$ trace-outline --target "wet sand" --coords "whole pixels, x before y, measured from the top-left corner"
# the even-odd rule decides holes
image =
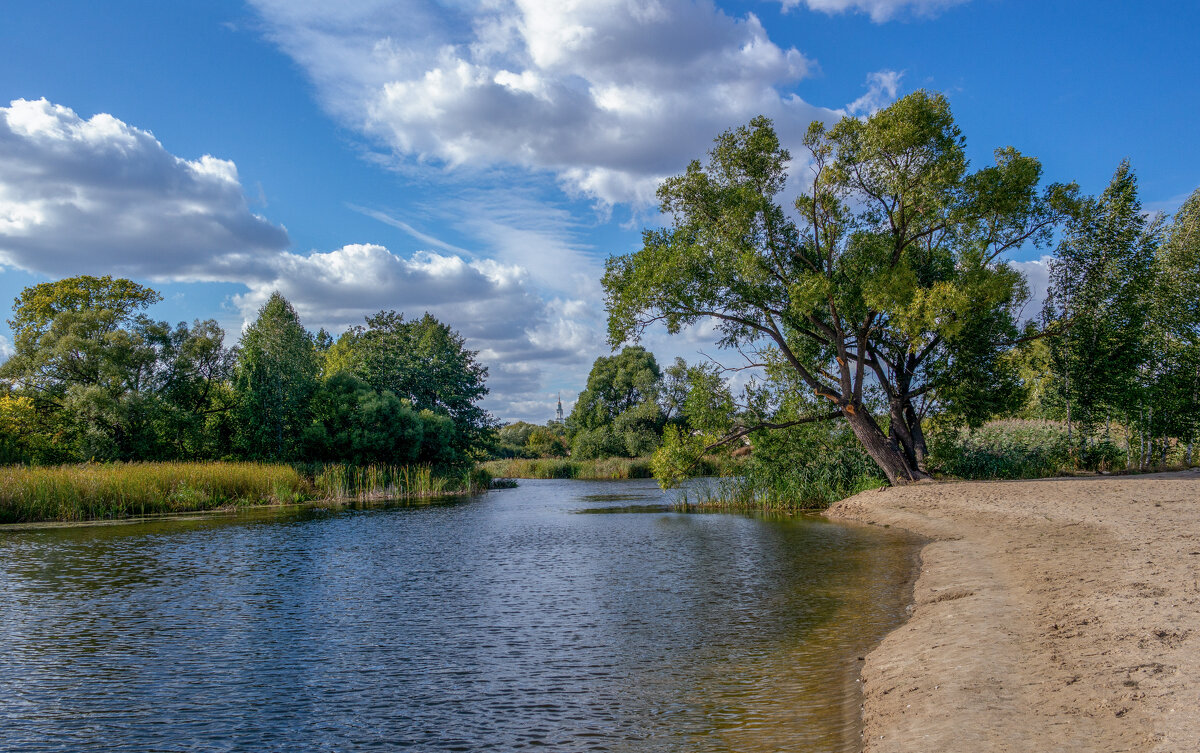
[[[867,656],[864,665],[864,749],[871,752],[1096,751],[1200,751],[1200,472],[1012,482],[940,483],[868,492],[840,502],[828,511],[829,517],[906,528],[931,540],[923,549],[910,619]]]

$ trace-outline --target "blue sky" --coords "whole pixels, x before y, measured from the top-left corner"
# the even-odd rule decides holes
[[[758,0],[753,2],[469,0],[247,0],[7,2],[0,38],[0,297],[9,300],[28,284],[82,273],[123,275],[151,284],[167,296],[151,313],[162,319],[217,318],[232,339],[274,288],[293,300],[308,327],[342,330],[381,308],[432,313],[461,331],[491,370],[489,408],[501,419],[547,420],[560,390],[568,407],[595,357],[607,351],[599,276],[606,256],[637,249],[642,227],[655,221],[653,186],[705,152],[717,132],[765,112],[793,144],[811,119],[865,114],[918,87],[947,93],[976,165],[1009,143],[1043,161],[1047,181],[1078,181],[1086,192],[1100,192],[1122,157],[1132,160],[1147,207],[1171,212],[1200,182],[1200,152],[1194,124],[1200,109],[1200,63],[1192,50],[1200,9],[1186,3],[1060,3],[993,0]],[[647,343],[663,360],[713,351],[702,331],[671,340],[660,334]],[[1029,248],[1016,258],[1037,287],[1041,252]]]

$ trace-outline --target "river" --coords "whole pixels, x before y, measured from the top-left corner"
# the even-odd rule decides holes
[[[857,751],[860,656],[903,619],[915,542],[891,531],[812,519],[673,512],[653,481],[590,482],[528,480],[519,487],[445,504],[353,510],[250,511],[222,516],[131,524],[0,531],[0,750],[273,751],[413,750],[418,751]]]

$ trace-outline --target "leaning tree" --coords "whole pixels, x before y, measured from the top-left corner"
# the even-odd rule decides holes
[[[609,259],[605,279],[611,344],[637,340],[648,326],[662,322],[671,334],[704,322],[715,322],[721,346],[746,354],[750,363],[766,367],[767,380],[804,389],[806,400],[787,399],[741,412],[713,444],[758,430],[782,428],[819,420],[844,420],[894,485],[927,478],[922,418],[933,399],[971,424],[1014,406],[1021,386],[1007,353],[1020,338],[1016,320],[1028,293],[1023,276],[1004,261],[1007,253],[1027,244],[1044,245],[1074,203],[1074,186],[1040,186],[1041,164],[1010,147],[995,150],[995,164],[969,172],[963,140],[943,96],[918,91],[865,119],[845,118],[831,128],[812,122],[805,137],[812,179],[790,213],[776,199],[785,189],[790,155],[765,117],[718,136],[707,163],[692,162],[684,174],[666,180],[657,192],[669,227],[645,230],[641,251]]]

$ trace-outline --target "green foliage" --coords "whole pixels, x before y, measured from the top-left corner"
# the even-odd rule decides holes
[[[424,499],[452,495],[482,493],[490,487],[491,476],[481,469],[466,470],[452,476],[438,475],[430,465],[400,466],[380,464],[334,464],[321,467],[315,474],[313,482],[318,497],[322,499],[367,501]]]
[[[221,330],[213,320],[173,328],[165,322],[156,322],[139,312],[161,298],[155,291],[127,280],[82,276],[29,287],[15,301],[12,321],[18,346],[15,355],[0,368],[0,378],[7,381],[10,390],[33,402],[33,414],[25,429],[36,435],[18,443],[6,442],[8,458],[25,462],[55,462],[77,459],[161,459],[171,457],[212,457],[224,450],[209,440],[210,415],[229,408],[220,387],[228,376],[230,361]]]
[[[476,361],[477,352],[465,349],[465,340],[455,331],[428,314],[417,320],[409,321],[395,311],[385,311],[366,319],[366,326],[352,327],[327,350],[325,368],[327,375],[341,369],[353,374],[379,393],[389,392],[417,409],[449,417],[451,429],[444,437],[457,456],[456,462],[464,462],[476,455],[494,431],[494,422],[488,413],[476,404],[489,392],[486,386],[487,369]]]
[[[41,464],[96,460],[109,461],[235,458],[386,464],[407,463],[465,467],[490,434],[491,418],[471,402],[487,392],[481,383],[486,374],[457,333],[428,316],[412,323],[393,313],[382,313],[336,341],[323,330],[315,337],[305,331],[293,307],[277,292],[270,297],[234,352],[224,346],[224,331],[212,320],[176,325],[154,321],[142,312],[161,298],[155,291],[127,280],[83,276],[29,287],[16,300],[12,321],[18,350],[0,369],[0,462]],[[555,442],[541,438],[544,451],[558,451]],[[387,387],[388,383],[406,389],[400,396]]]
[[[312,336],[304,329],[293,306],[276,291],[260,310],[257,320],[245,330],[239,345],[237,362],[234,373],[234,386],[237,396],[239,449],[246,457],[282,460],[297,459],[301,453],[300,439],[310,420],[310,401],[317,386],[319,366]]]
[[[419,412],[389,392],[378,393],[351,374],[340,372],[327,379],[316,391],[310,404],[311,423],[303,432],[304,456],[311,461],[363,464],[413,463],[421,461],[425,428]]]
[[[932,433],[933,464],[941,474],[963,479],[1012,479],[1039,478],[1083,471],[1109,470],[1125,467],[1126,451],[1110,441],[1100,440],[1082,448],[1071,439],[1064,423],[1059,422],[1010,419],[992,422],[973,430],[947,427]]]
[[[569,451],[565,441],[565,434],[562,426],[553,427],[535,427],[528,435],[525,446],[526,451],[533,457],[565,457]]]
[[[9,466],[0,468],[0,523],[10,523],[47,520],[74,521],[213,509],[230,505],[273,504],[297,501],[305,496],[305,480],[292,467],[249,463],[114,463],[32,468]]]
[[[754,451],[738,476],[725,481],[700,500],[701,507],[723,509],[781,511],[824,509],[834,502],[859,492],[886,484],[886,479],[846,425],[824,422],[803,425],[773,432],[759,432],[754,434]]]
[[[658,196],[671,227],[644,231],[641,251],[609,259],[604,279],[612,344],[635,340],[652,324],[663,323],[669,333],[716,320],[719,345],[747,354],[751,362],[772,364],[773,401],[758,401],[761,406],[783,411],[800,401],[785,395],[797,390],[820,401],[812,417],[842,417],[889,479],[897,483],[924,477],[925,446],[920,423],[928,403],[940,401],[972,424],[1012,408],[1020,398],[1020,384],[1006,355],[1015,342],[1015,313],[1028,294],[1022,278],[1002,261],[1004,253],[1023,245],[1047,243],[1074,200],[1073,186],[1039,188],[1041,164],[1009,147],[995,151],[995,164],[968,173],[963,141],[944,97],[917,91],[865,120],[845,118],[832,128],[813,122],[804,141],[815,173],[811,191],[795,200],[797,215],[789,215],[776,200],[785,187],[790,153],[781,146],[769,120],[760,117],[717,138],[706,165],[693,161],[684,173],[662,183]],[[728,424],[729,433],[791,425],[798,418],[749,410]],[[876,403],[870,394],[872,385],[881,393]]]
[[[502,426],[497,433],[497,442],[493,457],[508,458],[524,458],[565,457],[569,452],[566,440],[566,428],[560,423],[554,422],[541,426],[521,421]]]
[[[1144,217],[1138,197],[1136,179],[1128,163],[1123,161],[1103,195],[1082,202],[1068,226],[1051,271],[1051,282],[1042,316],[1049,325],[1062,331],[1050,341],[1050,364],[1057,378],[1055,385],[1069,425],[1076,424],[1083,435],[1089,434],[1114,411],[1126,415],[1138,402],[1138,373],[1148,354],[1144,329],[1153,293],[1153,264],[1160,233],[1159,224]]]
[[[653,354],[640,347],[627,347],[618,355],[597,357],[589,374],[587,387],[580,395],[567,421],[572,457],[586,459],[616,456],[634,457],[652,451],[657,446],[666,417],[658,402],[660,383],[662,375]]]
[[[482,464],[482,468],[497,478],[511,478],[609,480],[651,478],[655,476],[650,458],[607,457],[583,461],[575,459],[516,459],[494,460]],[[701,459],[697,467],[697,474],[708,476],[726,476],[736,472],[741,466],[740,461],[724,456],[715,455]]]
[[[448,476],[426,465],[412,466],[370,465],[365,466],[319,465],[302,470],[290,465],[235,462],[210,463],[110,463],[31,468],[15,466],[0,467],[0,523],[112,519],[155,514],[202,511],[237,506],[288,504],[314,500],[337,502],[356,501],[422,499],[441,496],[478,493],[488,489],[491,478],[483,469],[469,469]]]

